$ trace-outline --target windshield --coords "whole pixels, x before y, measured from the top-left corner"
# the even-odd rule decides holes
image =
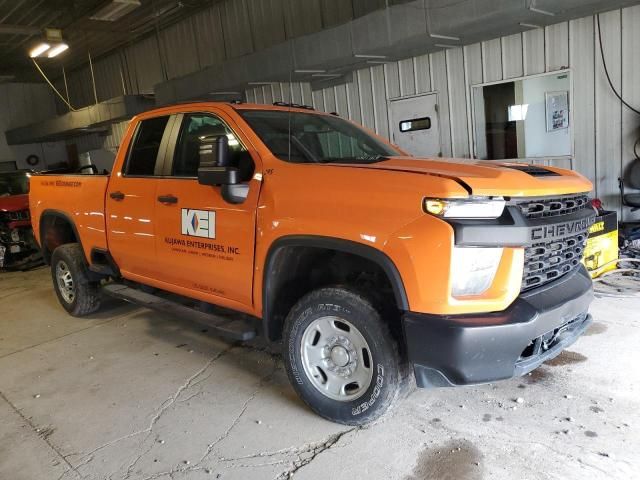
[[[29,178],[26,172],[14,172],[8,173],[0,174],[0,197],[4,197],[17,195],[28,194],[29,192],[29,187],[28,182]]]
[[[351,123],[335,116],[321,115],[294,111],[266,110],[243,110],[239,112],[273,154],[282,160],[294,163],[372,163],[400,154],[397,151]]]

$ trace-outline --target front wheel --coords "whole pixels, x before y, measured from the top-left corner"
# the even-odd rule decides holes
[[[293,387],[309,407],[320,415],[332,421],[348,425],[362,425],[375,420],[388,411],[398,397],[406,379],[407,367],[398,352],[397,344],[379,313],[366,298],[343,288],[323,288],[308,294],[296,304],[287,317],[284,330],[286,370]]]
[[[73,316],[84,316],[97,310],[100,305],[100,300],[97,283],[90,281],[83,251],[80,245],[75,243],[58,246],[54,251],[51,258],[51,272],[55,291],[62,306]]]

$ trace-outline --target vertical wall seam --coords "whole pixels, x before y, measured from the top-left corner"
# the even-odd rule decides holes
[[[444,50],[445,69],[446,81],[447,97],[447,101],[449,112],[448,119],[450,135],[449,134],[450,151],[452,156],[456,158],[456,153],[454,149],[455,142],[454,141],[455,130],[452,112],[453,112],[452,98],[451,91],[452,91],[451,84],[451,74],[450,67],[449,50]]]
[[[470,91],[468,72],[467,55],[464,47],[462,47],[463,73],[463,80],[465,99],[465,109],[467,117],[467,126],[468,130],[467,135],[468,147],[469,159],[474,157],[472,138],[473,139],[471,130],[472,126],[471,104]]]
[[[593,103],[594,127],[594,190],[597,197],[599,194],[599,168],[598,137],[599,123],[597,113],[598,92],[597,85],[597,70],[598,64],[596,52],[598,45],[596,44],[598,36],[600,32],[599,27],[597,24],[595,15],[592,18],[593,29],[592,27],[593,35],[592,41],[593,47],[593,83],[594,87],[593,96],[594,94]]]

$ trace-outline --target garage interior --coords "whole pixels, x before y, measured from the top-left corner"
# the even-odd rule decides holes
[[[97,172],[110,171],[131,117],[153,108],[197,100],[267,104],[298,104],[354,121],[416,156],[517,161],[578,171],[594,184],[590,195],[618,217],[624,257],[640,248],[632,232],[640,217],[631,197],[639,192],[626,177],[640,159],[640,2],[628,0],[161,0],[0,0],[0,141],[0,174],[14,170],[53,171],[96,165]],[[0,270],[0,479],[320,479],[559,479],[640,477],[638,420],[640,381],[635,344],[640,340],[638,272],[621,262],[622,274],[596,280],[592,325],[575,345],[523,377],[465,388],[413,389],[387,416],[368,426],[347,427],[317,417],[297,396],[287,380],[280,349],[259,339],[241,344],[221,340],[200,324],[112,299],[87,318],[72,318],[57,302],[48,265]],[[42,42],[69,46],[53,57],[32,54]],[[408,118],[425,122],[409,137],[403,125]],[[597,257],[585,262],[596,270],[608,267]],[[550,101],[559,104],[557,116],[548,116]]]

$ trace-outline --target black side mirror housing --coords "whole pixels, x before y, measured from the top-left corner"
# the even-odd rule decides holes
[[[199,184],[216,186],[223,185],[234,185],[239,183],[239,171],[237,167],[231,166],[230,153],[227,135],[214,135],[200,138],[199,156],[200,160],[200,165],[198,169],[198,180]]]
[[[231,167],[205,167],[207,166],[198,168],[198,182],[203,185],[219,186],[222,185],[234,185],[239,183],[239,173],[237,168]]]

